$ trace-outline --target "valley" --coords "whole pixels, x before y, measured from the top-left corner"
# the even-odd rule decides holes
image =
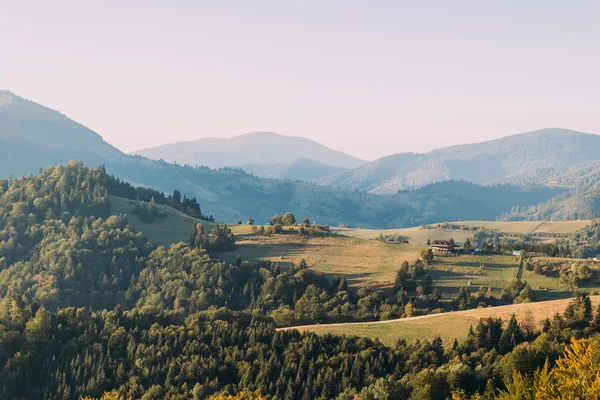
[[[272,221],[265,225],[241,220],[225,225],[207,215],[211,207],[177,190],[167,194],[113,177],[103,165],[94,170],[75,160],[21,178],[0,179],[0,357],[0,380],[11,383],[0,388],[11,393],[47,393],[47,398],[70,398],[70,382],[92,382],[98,371],[84,376],[70,376],[71,366],[83,362],[76,357],[84,353],[91,371],[109,370],[113,364],[131,375],[118,389],[138,398],[154,389],[136,383],[143,375],[162,382],[159,397],[185,396],[184,384],[173,383],[165,377],[179,365],[199,368],[226,381],[249,375],[254,383],[271,368],[291,368],[300,348],[312,363],[327,361],[319,370],[338,370],[338,393],[349,371],[339,368],[334,359],[354,359],[358,348],[366,362],[388,377],[399,363],[376,364],[380,353],[389,358],[434,351],[451,360],[455,352],[470,354],[489,347],[507,355],[531,338],[541,337],[539,321],[560,311],[564,315],[543,324],[544,334],[557,338],[569,329],[596,330],[592,308],[597,302],[599,268],[593,260],[573,257],[582,248],[591,255],[600,239],[597,221],[539,222],[460,221],[393,230],[333,228],[288,213],[263,218]],[[448,256],[433,254],[426,241],[441,237],[456,238],[456,249]],[[21,377],[22,371],[53,369],[61,376],[62,386],[53,386],[56,374],[36,380]],[[405,194],[398,201],[425,201],[432,187]],[[78,393],[100,396],[102,390],[115,387],[110,383],[76,389]],[[214,393],[216,389],[194,383],[195,393]],[[458,182],[464,188],[463,199],[481,188]],[[447,199],[449,184],[441,184],[436,196]],[[527,248],[533,254],[513,255],[514,246]],[[517,189],[488,188],[490,195]],[[23,379],[30,383],[24,389],[13,383]],[[197,345],[202,348],[202,361],[193,361],[198,354]],[[514,313],[524,325],[520,329],[515,318],[506,323]],[[520,332],[511,343],[509,332]],[[468,250],[462,248],[468,240],[473,244]],[[43,358],[38,348],[53,356]],[[25,353],[29,358],[15,363]],[[196,373],[188,379],[197,383]],[[220,374],[224,364],[229,372]]]
[[[340,2],[138,2],[108,0],[100,2],[6,2],[0,9],[0,75],[9,87],[0,87],[0,400],[600,400],[600,235],[599,2]]]

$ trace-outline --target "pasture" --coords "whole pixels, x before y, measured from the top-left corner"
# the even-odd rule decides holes
[[[498,295],[511,279],[515,277],[519,266],[520,258],[510,255],[476,255],[466,254],[464,255],[436,256],[432,264],[426,267],[426,271],[432,278],[434,285],[438,286],[444,298],[449,299],[462,287],[468,287],[471,292],[476,292],[482,287],[486,290],[490,289],[491,294]]]
[[[564,312],[570,299],[559,300],[475,309],[392,320],[362,323],[328,324],[302,326],[280,329],[296,329],[315,333],[319,335],[331,334],[338,335],[353,335],[377,339],[390,346],[394,346],[398,339],[403,339],[408,341],[432,339],[439,336],[446,346],[451,346],[454,339],[460,339],[466,337],[470,327],[478,323],[481,318],[491,317],[495,318],[500,317],[506,322],[514,312],[519,322],[529,318],[539,327],[546,318]],[[600,302],[600,296],[591,296],[594,310]]]
[[[448,239],[453,238],[457,243],[462,243],[468,238],[473,237],[473,230],[443,228],[439,225],[443,224],[431,224],[426,227],[417,227],[393,229],[380,229],[342,228],[332,228],[332,231],[343,235],[371,240],[376,239],[382,235],[398,235],[411,243],[424,245],[428,240]],[[463,221],[451,222],[448,224],[466,226],[474,228],[479,228],[496,231],[507,234],[527,234],[531,233],[542,234],[546,233],[551,234],[565,234],[572,233],[590,224],[591,220],[575,220],[573,221],[520,221],[514,222],[492,221]]]
[[[114,196],[109,196],[111,214],[115,215],[122,214],[126,214],[128,219],[129,224],[133,226],[136,231],[144,233],[151,241],[157,244],[167,246],[182,241],[189,241],[193,222],[201,222],[209,229],[215,224],[210,222],[198,220],[170,207],[156,204],[157,211],[165,212],[166,217],[157,217],[150,223],[140,221],[139,216],[131,212],[136,202],[137,201]]]
[[[356,286],[368,285],[386,288],[391,287],[394,281],[396,272],[404,260],[415,261],[420,257],[421,246],[409,244],[388,244],[372,241],[335,235],[311,235],[285,234],[269,236],[242,235],[236,236],[236,250],[219,254],[220,258],[230,261],[234,261],[238,254],[244,260],[268,260],[279,263],[283,268],[291,263],[299,264],[303,258],[311,268],[329,275],[344,274],[351,285]],[[234,234],[247,229],[242,226],[232,226]]]

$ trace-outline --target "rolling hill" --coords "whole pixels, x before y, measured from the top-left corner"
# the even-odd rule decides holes
[[[207,138],[164,145],[152,148],[140,150],[133,153],[153,159],[192,165],[204,165],[212,168],[229,167],[235,167],[250,164],[286,164],[301,159],[310,159],[332,167],[341,168],[354,168],[366,162],[338,151],[334,150],[303,137],[291,137],[269,132],[253,132],[228,139],[216,138]]]
[[[279,330],[289,330],[294,329],[311,332],[321,335],[329,334],[340,335],[356,335],[379,340],[390,346],[394,346],[400,338],[408,341],[417,340],[432,340],[437,337],[441,337],[445,346],[451,346],[454,339],[461,339],[467,336],[471,326],[475,326],[481,318],[501,318],[505,321],[509,320],[514,313],[520,321],[526,318],[531,318],[538,328],[546,318],[551,318],[557,313],[563,313],[569,303],[569,299],[558,300],[532,303],[518,304],[453,312],[374,322],[356,323],[323,324],[284,328]],[[590,296],[595,307],[600,301],[600,296]]]
[[[479,184],[508,183],[522,184],[528,183],[556,185],[560,182],[569,182],[571,175],[578,173],[581,166],[591,167],[593,176],[600,176],[600,167],[596,162],[600,160],[600,136],[564,129],[550,128],[479,143],[453,146],[436,150],[423,154],[405,153],[388,156],[347,171],[340,172],[329,177],[316,180],[319,184],[366,191],[373,193],[393,193],[403,189],[420,187],[426,184],[450,179],[465,180]]]
[[[240,168],[251,174],[264,178],[283,179],[307,181],[325,177],[344,170],[343,168],[333,167],[324,163],[306,158],[302,158],[289,163],[271,164],[251,164],[239,166]]]
[[[217,170],[206,167],[190,167],[125,154],[103,141],[100,135],[71,120],[62,114],[5,91],[0,95],[0,176],[31,174],[49,165],[65,164],[72,160],[81,160],[88,166],[105,165],[108,172],[139,186],[147,186],[170,194],[176,189],[187,195],[196,197],[205,213],[214,215],[218,221],[246,221],[252,217],[259,223],[268,221],[274,214],[291,211],[302,218],[306,217],[324,224],[384,228],[417,226],[426,223],[460,219],[470,220],[493,219],[518,207],[522,209],[544,202],[564,192],[561,188],[501,186],[483,186],[457,181],[442,182],[397,194],[377,195],[287,180],[265,179],[251,175],[239,169],[226,168]],[[282,138],[273,134],[244,135],[241,140],[269,137]],[[273,160],[267,151],[260,153],[263,161]]]

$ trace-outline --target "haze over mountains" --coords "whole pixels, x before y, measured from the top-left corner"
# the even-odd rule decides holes
[[[451,179],[468,181],[481,184],[491,184],[501,182],[547,184],[556,183],[556,179],[566,168],[600,159],[600,136],[565,129],[549,128],[527,133],[519,134],[481,143],[453,146],[432,151],[424,154],[412,153],[404,153],[388,156],[360,166],[352,170],[342,172],[316,180],[320,184],[366,191],[373,193],[394,193],[399,190],[420,187],[427,184]]]
[[[229,167],[238,167],[257,176],[267,178],[311,181],[323,186],[332,186],[352,190],[359,190],[377,194],[395,193],[399,190],[418,188],[428,184],[452,179],[484,184],[504,183],[561,185],[565,183],[564,169],[600,160],[600,136],[592,134],[557,128],[549,128],[479,143],[452,146],[431,151],[427,153],[401,153],[381,158],[372,162],[366,162],[304,138],[290,137],[268,132],[256,132],[227,139],[207,138],[189,142],[175,143],[135,152],[148,158],[193,165],[205,165],[212,168]]]
[[[336,168],[354,168],[366,162],[344,153],[329,148],[306,138],[286,136],[271,132],[254,132],[226,139],[220,138],[204,138],[192,141],[179,142],[132,152],[152,159],[163,160],[180,164],[203,165],[211,168],[230,167],[259,164],[289,164],[301,159],[312,160]]]
[[[206,214],[213,214],[218,220],[231,222],[253,218],[258,222],[268,221],[273,214],[287,211],[324,223],[336,225],[340,223],[372,227],[403,227],[454,219],[493,219],[500,217],[522,219],[589,217],[600,211],[599,195],[600,157],[598,136],[565,130],[545,130],[478,144],[451,147],[424,154],[399,154],[368,163],[303,138],[292,138],[270,133],[254,133],[230,139],[203,140],[204,154],[211,153],[216,161],[244,168],[256,176],[237,170],[181,166],[194,160],[177,159],[179,165],[126,154],[103,141],[101,136],[57,112],[3,90],[0,94],[0,177],[33,173],[49,165],[65,164],[70,160],[81,160],[88,166],[105,165],[109,172],[136,185],[149,186],[168,193],[176,189],[197,198]],[[427,183],[445,181],[449,179],[463,179],[478,183],[513,182],[552,186],[548,187],[524,186],[489,187],[458,182]],[[164,146],[174,158],[189,145],[175,144]],[[308,180],[317,177],[321,186],[294,180]],[[191,157],[198,156],[200,147],[183,154]],[[404,188],[420,188],[415,191],[396,193]],[[263,179],[255,175],[287,179]],[[141,153],[151,153],[159,150],[148,150]]]

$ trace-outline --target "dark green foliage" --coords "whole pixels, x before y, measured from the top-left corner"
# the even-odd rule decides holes
[[[538,240],[537,236],[531,234],[525,235],[512,234],[502,233],[485,229],[477,228],[473,236],[473,242],[487,252],[492,253],[509,253],[515,250],[520,250],[529,255],[541,255],[551,257],[570,257],[572,252],[572,247],[564,234],[558,234],[555,241],[547,242]]]
[[[503,331],[500,340],[499,347],[499,351],[501,354],[505,354],[511,351],[515,347],[523,341],[523,334],[514,314],[513,314],[508,324]]]
[[[575,256],[581,258],[597,257],[600,256],[600,218],[599,220],[595,220],[588,226],[574,233],[571,238],[574,245],[579,246],[575,252]]]
[[[169,206],[185,213],[186,214],[195,218],[212,221],[214,218],[203,215],[199,204],[195,197],[189,198],[185,195],[182,198],[180,190],[174,190],[173,195],[165,196],[164,192],[159,192],[150,188],[140,187],[135,187],[129,183],[113,176],[108,176],[107,181],[108,189],[112,195],[140,201],[145,202]],[[140,219],[145,222],[151,222],[157,213],[150,210],[141,211],[141,206],[135,208],[140,215]]]
[[[282,224],[286,226],[292,226],[296,225],[296,219],[294,215],[290,212],[287,212],[283,215],[282,220]]]
[[[530,302],[534,300],[532,288],[526,282],[519,279],[512,279],[504,290],[502,291],[501,298],[505,303],[523,303]]]
[[[210,251],[218,252],[223,251],[228,251],[234,249],[235,245],[235,239],[231,230],[224,224],[217,224],[215,226],[210,234],[206,231],[203,224],[199,223],[200,224],[193,224],[191,237],[190,239],[190,243],[193,247]]]
[[[433,261],[434,257],[434,256],[433,252],[431,248],[424,248],[421,253],[421,257],[425,263],[429,264]]]
[[[564,343],[572,335],[579,336],[593,334],[596,330],[591,324],[578,328],[560,316],[547,324],[546,334],[535,333],[533,342],[522,344],[518,323],[513,317],[504,328],[500,319],[482,319],[465,340],[445,349],[440,339],[409,344],[401,340],[392,348],[375,341],[354,337],[319,336],[291,331],[276,332],[267,318],[223,309],[188,314],[182,310],[162,311],[148,305],[124,312],[119,308],[94,312],[84,308],[64,308],[51,315],[42,308],[32,314],[14,302],[0,309],[0,376],[0,398],[30,398],[77,399],[84,395],[99,396],[105,391],[114,389],[135,399],[156,392],[159,398],[182,399],[202,398],[219,391],[258,390],[266,396],[295,399],[360,395],[361,399],[384,398],[418,398],[445,399],[459,389],[468,394],[493,394],[514,371],[531,374],[548,359],[552,364],[564,349]]]
[[[191,243],[178,243],[167,248],[154,246],[128,226],[125,216],[108,216],[106,175],[103,169],[91,170],[74,163],[65,167],[50,168],[38,176],[0,182],[0,383],[0,399],[76,399],[88,395],[97,397],[111,389],[133,398],[156,399],[200,399],[219,391],[257,390],[271,398],[307,399],[357,395],[362,399],[389,398],[447,398],[458,388],[468,393],[492,393],[513,370],[530,374],[547,359],[555,360],[569,336],[589,336],[598,330],[598,315],[594,316],[588,296],[579,295],[564,314],[546,322],[543,335],[528,345],[514,317],[505,328],[499,319],[481,320],[466,340],[445,350],[441,340],[398,344],[392,348],[365,338],[325,336],[273,329],[278,325],[384,319],[427,313],[436,308],[457,309],[492,304],[495,299],[461,288],[454,302],[443,302],[422,262],[400,265],[391,299],[384,291],[366,287],[351,293],[344,275],[331,278],[309,269],[305,262],[283,269],[269,262],[254,264],[238,259],[232,264],[212,258],[206,250],[229,248],[235,240],[225,225],[217,225],[209,235],[202,224],[195,225]],[[527,283],[516,280],[505,290],[506,302],[528,300]]]

